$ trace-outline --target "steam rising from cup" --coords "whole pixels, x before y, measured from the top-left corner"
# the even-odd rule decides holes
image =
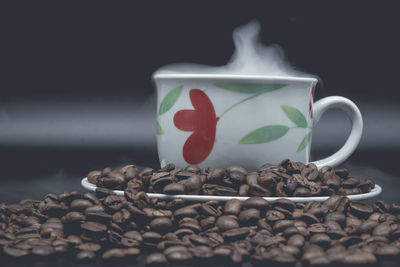
[[[155,74],[221,74],[244,75],[257,75],[283,77],[316,77],[297,70],[289,64],[283,51],[279,45],[264,46],[261,42],[259,37],[261,27],[257,20],[236,28],[233,32],[233,39],[235,47],[235,51],[227,65],[218,67],[209,66],[197,64],[185,63],[173,64],[164,66],[157,70]]]

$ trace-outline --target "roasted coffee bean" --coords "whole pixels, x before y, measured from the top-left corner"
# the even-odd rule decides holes
[[[62,217],[62,221],[64,224],[67,223],[80,222],[85,220],[85,216],[82,213],[78,212],[69,212],[69,213]]]
[[[113,248],[106,251],[102,254],[102,259],[106,261],[115,260],[124,258],[124,250],[122,249],[117,248]]]
[[[93,221],[103,223],[103,224],[108,223],[111,221],[113,216],[105,212],[86,212],[85,210],[86,218],[89,221]]]
[[[88,243],[82,243],[76,246],[79,249],[83,251],[89,251],[96,252],[100,250],[101,249],[101,245],[96,243],[86,242]]]
[[[375,255],[371,253],[367,252],[359,251],[360,252],[350,253],[345,256],[341,262],[342,264],[357,265],[363,265],[375,263],[377,261]]]
[[[21,257],[29,255],[29,251],[30,250],[26,249],[19,248],[12,246],[7,245],[3,247],[3,251],[6,255],[14,257]]]
[[[203,230],[206,230],[210,228],[214,227],[216,221],[216,217],[212,216],[208,216],[210,217],[205,218],[200,221],[200,225]]]
[[[236,170],[234,170],[229,172],[229,181],[232,182],[233,186],[239,186],[245,182],[246,178],[247,170],[246,173],[244,173],[242,171]]]
[[[80,228],[82,229],[84,233],[90,236],[98,237],[101,236],[105,235],[106,229],[107,231],[107,226],[103,224],[95,222],[88,222],[81,224]]]
[[[232,199],[228,201],[227,201],[224,207],[224,213],[227,214],[237,215],[239,214],[242,207],[242,201],[241,201],[237,199]]]
[[[203,183],[200,176],[196,174],[192,174],[190,177],[185,180],[183,184],[184,186],[185,193],[190,194],[195,194],[195,195],[200,193],[202,186]]]
[[[114,211],[120,210],[123,206],[122,198],[120,196],[114,195],[109,195],[104,199],[104,203],[108,209],[110,209]]]
[[[239,221],[245,225],[255,225],[260,218],[260,210],[258,209],[251,208],[240,212],[239,217]]]
[[[82,239],[79,236],[75,235],[69,235],[66,239],[67,242],[75,246],[80,244],[82,243]]]
[[[271,210],[267,211],[267,212],[265,216],[266,220],[270,222],[274,222],[276,221],[285,219],[285,215],[282,212],[274,210]]]
[[[225,174],[225,170],[224,170],[220,168],[213,168],[209,173],[207,177],[207,181],[214,182],[218,182],[222,180],[224,178]]]
[[[102,172],[101,171],[97,171],[95,170],[96,171],[91,171],[87,176],[88,181],[93,184],[97,184],[98,183],[98,179],[102,176]]]
[[[194,208],[190,207],[182,207],[182,208],[175,210],[174,215],[177,219],[185,217],[197,217],[198,215],[198,213]]]
[[[168,254],[167,255],[168,261],[174,264],[190,263],[189,262],[191,259],[192,261],[193,256],[191,252],[190,251],[186,249],[187,250],[180,250],[172,252]]]
[[[152,253],[147,256],[145,260],[146,267],[147,266],[165,266],[167,263],[167,259],[163,253],[161,253],[155,252],[157,253]]]
[[[167,185],[163,188],[163,193],[168,194],[183,194],[185,191],[185,186],[183,184],[177,183],[171,183]]]
[[[221,212],[217,209],[212,206],[212,205],[205,203],[206,204],[202,204],[201,207],[202,213],[206,216],[220,216],[221,214]]]
[[[226,217],[225,215],[219,217],[216,222],[216,226],[221,230],[224,231],[236,228],[240,227],[237,219],[233,217],[228,215]]]
[[[238,192],[236,189],[229,187],[225,186],[221,186],[217,185],[214,190],[215,190],[215,195],[222,196],[235,196],[239,193]]]
[[[251,231],[247,228],[236,228],[234,229],[228,230],[223,233],[224,240],[227,242],[234,242],[238,240],[243,240],[250,232]]]
[[[366,218],[371,214],[373,213],[373,208],[367,204],[360,202],[358,202],[352,201],[349,206],[350,210],[350,211],[353,215],[358,216],[361,218]]]
[[[154,232],[146,232],[142,235],[143,239],[143,242],[146,243],[151,244],[155,244],[161,241],[162,239],[162,235],[158,233]]]
[[[315,244],[320,246],[322,247],[326,247],[330,244],[331,240],[329,236],[327,234],[321,233],[316,233],[311,236],[310,241],[311,244]]]
[[[92,251],[87,251],[83,250],[76,254],[76,258],[78,261],[87,262],[87,263],[91,262],[96,258],[96,254]]]
[[[293,196],[296,197],[307,197],[311,196],[312,192],[307,188],[303,187],[299,187],[294,191]]]
[[[304,236],[303,236],[299,234],[294,234],[293,236],[292,234],[288,240],[288,245],[289,245],[302,248],[304,245],[305,240]]]
[[[170,218],[168,217],[156,217],[156,218],[152,220],[149,224],[150,227],[153,231],[158,232],[164,233],[172,229],[173,224]]]
[[[377,236],[382,236],[387,237],[392,231],[392,230],[389,224],[385,223],[384,223],[376,225],[373,229],[372,234],[372,235]]]
[[[268,209],[270,206],[268,202],[264,198],[260,197],[251,197],[249,198],[243,202],[243,207],[248,208],[253,208],[261,210],[259,211],[264,211]]]
[[[250,195],[255,196],[264,197],[268,197],[272,196],[272,195],[271,191],[257,184],[251,184],[253,185],[249,185],[249,189]]]
[[[203,245],[199,246],[197,246],[190,249],[190,250],[192,254],[197,260],[202,259],[209,259],[213,257],[214,256],[214,252],[213,251],[210,247]]]
[[[32,254],[37,256],[44,257],[52,255],[54,255],[56,252],[55,248],[49,245],[44,245],[40,246],[35,246],[33,247],[31,252]]]
[[[112,220],[114,223],[118,223],[120,224],[128,222],[130,220],[131,216],[130,212],[126,209],[121,209],[121,210],[113,214],[112,219]]]

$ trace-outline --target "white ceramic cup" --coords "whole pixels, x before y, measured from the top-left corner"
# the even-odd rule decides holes
[[[325,111],[332,108],[338,108],[346,112],[352,123],[351,133],[342,148],[331,156],[314,162],[319,168],[326,165],[335,166],[346,160],[356,148],[361,138],[363,125],[361,113],[355,104],[347,98],[336,96],[326,97],[313,104],[313,95],[317,80],[312,78],[235,75],[171,74],[157,74],[153,75],[157,91],[157,140],[158,152],[161,165],[172,163],[179,167],[184,167],[190,164],[225,167],[232,165],[240,165],[254,171],[265,163],[278,163],[285,158],[308,163],[311,146],[312,127],[316,124]]]

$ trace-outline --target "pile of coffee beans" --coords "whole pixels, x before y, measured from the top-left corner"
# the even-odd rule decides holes
[[[233,198],[227,202],[212,201],[201,203],[188,202],[182,199],[164,200],[149,197],[145,192],[137,192],[125,191],[124,196],[119,196],[106,188],[98,188],[95,193],[66,192],[59,194],[48,194],[41,200],[24,199],[17,204],[8,204],[0,203],[0,258],[25,259],[47,259],[51,257],[72,255],[77,261],[92,262],[97,258],[107,262],[126,261],[132,263],[141,252],[145,255],[145,265],[154,266],[193,264],[238,264],[249,261],[255,265],[280,264],[292,266],[299,262],[312,266],[317,266],[337,263],[354,265],[375,263],[381,260],[396,259],[400,252],[400,205],[379,201],[371,205],[361,202],[351,201],[345,196],[333,195],[324,202],[295,203],[286,199],[281,199],[271,203],[258,195],[243,201]],[[137,171],[142,176],[146,173],[154,178],[153,171]],[[135,171],[127,169],[124,177]],[[113,174],[106,179],[117,176]]]
[[[143,191],[151,193],[178,194],[232,196],[292,197],[303,197],[359,194],[370,192],[375,185],[371,179],[358,179],[350,176],[347,169],[337,169],[327,166],[318,170],[315,164],[311,163],[307,165],[285,159],[279,165],[265,164],[256,172],[248,172],[245,168],[238,166],[231,166],[226,169],[214,167],[201,168],[192,164],[183,169],[176,168],[174,164],[169,164],[158,170],[150,168],[139,169],[132,165],[126,166],[118,170],[106,169],[91,171],[88,175],[88,181],[100,187],[116,190],[127,190],[133,193]]]

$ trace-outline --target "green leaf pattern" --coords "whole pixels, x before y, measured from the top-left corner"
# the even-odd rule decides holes
[[[257,144],[274,141],[275,140],[280,138],[286,134],[289,130],[290,128],[286,126],[282,125],[270,125],[268,126],[264,126],[252,131],[244,136],[239,142],[241,144]]]
[[[179,97],[182,91],[183,85],[181,85],[169,91],[163,99],[160,105],[158,114],[161,115],[165,113],[175,104]]]
[[[157,135],[161,135],[165,132],[164,131],[158,121],[157,122]]]
[[[290,129],[301,128],[312,128],[308,124],[304,115],[297,108],[284,104],[280,106],[286,115],[295,125],[291,127],[283,125],[269,125],[258,128],[248,133],[240,139],[239,144],[257,144],[269,142],[276,140],[284,136]],[[297,148],[297,153],[305,149],[309,143],[311,139],[311,130],[305,136]]]
[[[281,107],[287,116],[296,126],[301,128],[305,128],[308,126],[307,123],[306,119],[302,113],[297,109],[293,107],[286,105],[282,104]]]
[[[303,139],[298,147],[297,152],[299,152],[305,149],[309,142],[310,142],[311,138],[311,132],[309,132]]]
[[[288,84],[268,84],[248,83],[214,83],[214,85],[223,89],[235,92],[247,94],[256,94],[256,95],[276,90],[281,88],[287,85]]]
[[[172,107],[176,102],[181,94],[183,88],[183,84],[170,90],[164,97],[161,102],[158,113],[159,116],[164,114],[172,108]],[[158,121],[157,122],[157,135],[161,135],[165,132],[164,131]]]

